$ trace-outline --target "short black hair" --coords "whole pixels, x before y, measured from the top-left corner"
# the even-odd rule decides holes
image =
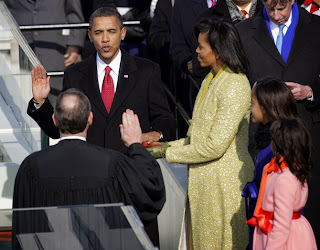
[[[90,101],[82,92],[76,89],[72,88],[61,93],[58,97],[55,106],[54,110],[54,114],[56,119],[57,125],[61,133],[76,134],[84,131],[87,125],[88,119],[91,109]],[[66,99],[71,96],[76,97],[71,100]]]
[[[115,9],[117,8],[107,7],[102,7],[100,8],[99,8],[92,13],[89,19],[89,28],[91,31],[94,19],[94,18],[99,17],[109,17],[114,16],[117,20],[118,24],[120,27],[121,30],[124,26],[123,23],[123,19],[119,12]]]
[[[296,101],[293,96],[289,87],[282,81],[276,79],[270,78],[265,78],[265,79],[257,81],[254,86],[252,90],[253,94],[256,98],[259,104],[264,110],[269,122],[271,123],[281,118],[299,118]]]
[[[207,33],[207,40],[212,50],[216,50],[220,57],[233,72],[238,73],[246,73],[249,67],[249,63],[245,55],[240,37],[234,25],[228,22],[220,20],[216,20],[211,18],[204,18],[197,23],[194,28],[196,37],[198,38],[200,33]]]
[[[276,161],[279,166],[281,165],[280,159],[284,156],[284,160],[287,163],[290,170],[297,178],[302,184],[310,177],[311,173],[311,138],[305,122],[300,119],[290,118],[280,119],[273,123],[270,129],[271,137],[272,137],[271,148],[276,158]]]

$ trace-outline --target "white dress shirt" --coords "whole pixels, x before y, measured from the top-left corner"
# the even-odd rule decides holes
[[[245,10],[247,13],[245,17],[245,18],[249,18],[249,13],[252,6],[252,2],[251,2],[244,8],[240,8],[238,5],[237,7],[241,13],[241,10]]]
[[[212,1],[211,0],[207,0],[207,4],[208,8],[211,8],[212,6]]]
[[[101,93],[103,82],[105,75],[106,72],[105,69],[108,65],[111,69],[110,74],[113,80],[114,86],[114,92],[116,93],[117,86],[119,74],[120,73],[121,55],[121,51],[120,49],[118,54],[110,64],[107,64],[101,60],[98,54],[98,52],[96,56],[97,72],[99,88],[100,92]]]
[[[270,20],[270,30],[271,28],[272,35],[274,39],[274,43],[276,44],[278,35],[279,33],[280,27],[279,25],[274,23]],[[288,20],[285,24],[285,27],[283,29],[283,34],[285,35],[288,29],[291,24],[292,20],[292,9],[290,15],[290,16]]]
[[[84,141],[86,141],[86,138],[81,136],[66,136],[62,137],[58,140],[60,141],[70,139],[76,139]]]

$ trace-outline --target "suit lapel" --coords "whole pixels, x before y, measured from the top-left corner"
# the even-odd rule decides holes
[[[227,21],[232,22],[229,10],[227,4],[225,0],[221,0],[223,1],[217,1],[217,2],[216,6],[212,8],[212,15],[214,15],[221,18],[225,19]]]
[[[96,54],[94,54],[89,57],[87,62],[82,64],[80,68],[79,67],[79,71],[83,73],[83,76],[80,81],[80,85],[83,90],[90,100],[91,104],[96,106],[99,111],[107,118],[108,114],[104,105],[99,88],[97,75],[96,58]]]
[[[202,1],[197,0],[193,0],[194,4],[194,8],[193,8],[196,14],[196,16],[198,16],[207,9],[208,9],[208,6],[206,1],[200,0]]]
[[[294,38],[290,52],[287,62],[287,65],[294,61],[295,58],[299,53],[305,46],[308,46],[308,42],[306,41],[310,41],[313,31],[309,30],[306,24],[306,20],[305,17],[302,17],[302,14],[300,10],[299,11],[299,20],[296,29]]]
[[[132,56],[129,55],[126,51],[122,50],[121,49],[122,54],[121,61],[121,65],[120,69],[118,82],[116,91],[110,112],[109,117],[110,119],[114,115],[123,102],[130,93],[135,85],[135,75],[131,73],[137,70],[137,66]]]
[[[253,22],[253,24],[252,28],[255,29],[253,33],[253,37],[264,50],[265,50],[276,60],[283,66],[285,66],[285,63],[283,59],[277,49],[275,45],[272,37],[270,34],[264,19],[261,12],[261,15],[256,18],[255,22]]]

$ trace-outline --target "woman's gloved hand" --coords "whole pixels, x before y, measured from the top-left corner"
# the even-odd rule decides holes
[[[170,147],[169,143],[167,142],[162,142],[161,145],[162,143],[161,147],[160,145],[152,147],[146,148],[154,158],[158,159],[159,158],[165,158],[166,151],[168,147]]]

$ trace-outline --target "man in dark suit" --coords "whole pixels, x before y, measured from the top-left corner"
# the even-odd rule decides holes
[[[269,0],[263,1],[264,7],[263,12],[256,16],[240,23],[237,26],[246,54],[250,62],[250,68],[247,75],[252,86],[258,80],[263,78],[270,77],[282,80],[291,88],[294,96],[297,101],[299,113],[307,123],[309,127],[313,141],[313,165],[312,178],[308,181],[309,189],[309,196],[307,204],[304,210],[305,214],[312,226],[318,243],[320,239],[320,216],[318,216],[318,209],[319,205],[318,192],[320,188],[320,110],[319,105],[320,93],[319,89],[320,85],[319,77],[320,73],[320,62],[319,64],[320,52],[319,48],[320,40],[320,33],[314,30],[320,30],[320,17],[311,14],[304,10],[297,7],[293,0]]]
[[[65,68],[77,62],[80,50],[83,47],[85,38],[85,31],[81,29],[57,29],[53,30],[26,30],[22,32],[30,46],[34,51],[41,63],[45,67],[47,71],[64,71]],[[84,22],[80,0],[57,0],[53,1],[49,0],[4,0],[11,13],[19,25],[59,24],[70,23],[80,23]],[[51,100],[55,100],[62,88],[62,77],[56,77],[51,81],[52,87],[51,91],[53,96],[50,96]]]
[[[170,71],[172,64],[171,58],[169,54],[170,38],[170,28],[172,8],[172,0],[158,0],[157,3],[151,25],[148,38],[149,54],[152,59],[160,65],[161,69],[162,76],[162,80],[169,86],[169,81]]]
[[[32,154],[25,159],[20,167],[15,180],[13,203],[13,208],[50,206],[123,202],[125,204],[134,206],[144,224],[147,233],[155,245],[159,244],[157,221],[157,216],[165,203],[165,190],[162,175],[159,165],[140,143],[141,137],[141,130],[138,117],[129,109],[122,115],[122,124],[120,125],[121,137],[128,149],[127,156],[119,152],[102,148],[98,146],[87,143],[86,139],[88,128],[95,122],[88,98],[80,91],[72,88],[60,94],[57,100],[52,118],[54,123],[58,128],[61,136],[59,143],[43,150]]]
[[[211,4],[208,4],[206,0],[175,0],[172,15],[171,24],[170,47],[170,52],[174,65],[180,70],[186,73],[192,72],[192,57],[195,52],[197,46],[196,39],[194,33],[194,26],[199,15],[210,7],[211,7]]]
[[[181,0],[176,0],[173,12],[171,27],[171,37],[170,52],[175,64],[181,70],[188,73],[192,73],[192,75],[197,81],[200,84],[204,77],[210,71],[202,69],[197,59],[197,54],[195,51],[198,44],[194,32],[194,26],[198,20],[209,17],[214,19],[227,21],[235,24],[245,19],[253,16],[262,9],[262,5],[260,1],[256,0],[230,0],[212,1],[217,3],[211,7],[209,3],[211,1],[199,0],[189,0],[185,1]],[[245,17],[241,11],[246,11]]]
[[[133,110],[139,117],[143,133],[141,138],[142,142],[151,143],[160,139],[171,140],[175,138],[175,123],[162,88],[159,66],[145,59],[131,56],[125,51],[120,48],[120,42],[125,38],[126,30],[123,24],[121,15],[114,8],[100,8],[93,13],[90,19],[90,27],[88,34],[91,41],[95,46],[97,54],[92,55],[81,62],[66,69],[63,84],[63,90],[73,87],[78,89],[85,93],[90,100],[95,121],[88,131],[88,142],[107,148],[125,152],[126,148],[120,138],[119,126],[123,112],[128,108]],[[50,79],[37,74],[33,74],[33,100],[29,101],[28,113],[37,122],[47,135],[53,138],[59,138],[59,132],[50,119],[53,112],[52,106],[46,98],[50,88]],[[112,90],[108,92],[110,85]],[[110,72],[106,72],[109,67]]]

